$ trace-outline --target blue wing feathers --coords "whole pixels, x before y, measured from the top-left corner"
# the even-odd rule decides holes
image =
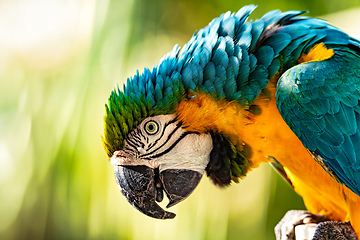
[[[277,103],[279,111],[290,127],[303,143],[305,147],[312,151],[327,171],[330,171],[337,176],[338,180],[345,184],[356,193],[360,196],[360,109],[359,105],[360,95],[359,91],[360,83],[360,57],[354,52],[347,54],[350,50],[346,48],[337,48],[333,57],[324,61],[306,63],[295,66],[284,73],[278,83],[277,90]]]
[[[355,113],[353,109],[343,104],[341,104],[340,107],[340,111],[337,113],[333,115],[338,123],[340,128],[345,135],[352,135],[356,133],[357,130],[358,132],[356,121]]]
[[[345,141],[344,142],[341,146],[342,146],[341,148],[342,154],[346,157],[341,159],[344,159],[348,162],[340,162],[344,165],[348,167],[350,167],[356,164],[358,164],[356,157],[356,155],[354,149],[355,147],[352,142],[350,136],[345,134],[344,137],[345,137]]]
[[[325,119],[326,127],[325,125],[325,130],[323,134],[323,138],[320,140],[322,141],[330,146],[338,146],[344,143],[344,136],[341,132],[337,130],[338,128],[338,124],[331,120],[330,117],[326,117]]]

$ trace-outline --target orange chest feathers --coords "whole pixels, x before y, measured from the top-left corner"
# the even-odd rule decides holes
[[[261,114],[253,117],[252,122],[244,127],[243,141],[250,144],[253,151],[252,160],[255,166],[259,163],[264,162],[269,162],[273,158],[277,160],[283,166],[297,193],[302,196],[305,204],[308,210],[314,213],[324,214],[334,220],[347,221],[351,219],[356,222],[360,222],[360,214],[356,214],[360,208],[360,197],[346,187],[335,180],[314,160],[300,141],[287,125],[282,118],[276,107],[275,96],[270,100],[259,99],[256,103],[262,110]]]

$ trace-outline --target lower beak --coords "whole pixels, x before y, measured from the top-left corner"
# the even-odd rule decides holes
[[[174,218],[175,214],[164,210],[156,203],[156,199],[162,200],[162,190],[164,190],[170,201],[167,207],[170,207],[185,199],[196,187],[200,181],[202,176],[199,172],[182,169],[171,169],[160,172],[160,174],[156,174],[154,169],[144,166],[114,166],[115,177],[120,190],[127,201],[134,207],[141,212],[153,218],[163,219]],[[161,196],[156,196],[160,194]]]

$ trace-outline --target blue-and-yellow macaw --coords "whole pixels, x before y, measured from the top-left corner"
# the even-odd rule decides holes
[[[156,218],[172,218],[176,215],[163,209],[155,203],[162,200],[164,191],[169,199],[168,207],[174,205],[188,196],[194,189],[205,172],[216,185],[225,186],[237,181],[261,163],[276,161],[283,166],[284,171],[297,193],[301,195],[308,210],[315,214],[321,214],[334,221],[349,221],[360,238],[360,42],[322,20],[301,16],[303,11],[272,11],[255,21],[246,21],[255,6],[244,6],[236,13],[225,13],[197,32],[181,49],[176,45],[152,70],[146,69],[128,80],[123,90],[115,89],[111,94],[106,108],[103,143],[114,167],[116,180],[125,198],[139,211]]]

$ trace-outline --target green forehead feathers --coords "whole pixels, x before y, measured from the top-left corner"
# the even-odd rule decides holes
[[[151,71],[146,68],[141,76],[138,71],[134,78],[128,79],[127,84],[121,92],[119,88],[113,90],[109,98],[108,103],[105,107],[106,111],[104,118],[104,136],[102,139],[106,153],[110,158],[115,150],[119,150],[123,148],[123,143],[128,134],[142,122],[147,117],[164,114],[170,114],[174,113],[178,102],[184,97],[184,88],[181,79],[180,73],[175,69],[176,59],[174,55],[178,53],[178,49],[174,47],[174,50],[167,55],[160,64]]]

